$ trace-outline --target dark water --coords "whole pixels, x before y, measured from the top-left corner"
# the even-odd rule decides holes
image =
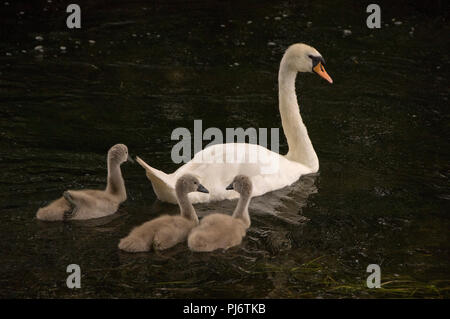
[[[1,28],[0,59],[0,297],[52,297],[259,297],[286,298],[349,297],[363,298],[388,297],[448,298],[450,285],[449,258],[449,85],[449,43],[448,6],[438,0],[434,3],[381,2],[383,24],[380,30],[370,30],[365,26],[366,4],[356,1],[250,2],[246,5],[222,1],[169,2],[107,1],[78,2],[82,9],[82,30],[65,29],[65,1],[45,1],[0,3]],[[118,251],[117,242],[135,226],[162,213],[177,213],[177,206],[158,202],[142,169],[136,165],[122,165],[129,196],[117,214],[103,219],[82,222],[46,223],[35,220],[36,210],[47,201],[59,197],[66,188],[102,188],[106,178],[106,152],[114,143],[126,143],[133,155],[140,155],[155,167],[170,172],[179,167],[170,160],[172,130],[177,127],[193,128],[194,119],[203,119],[203,127],[280,127],[277,96],[277,70],[284,48],[297,41],[315,46],[327,60],[327,70],[336,82],[332,85],[313,75],[300,75],[297,84],[302,114],[320,161],[320,173],[304,177],[292,186],[251,201],[252,225],[242,245],[225,252],[192,254],[184,244],[160,253],[129,254]],[[66,266],[72,263],[80,264],[82,289],[71,290],[66,287]],[[366,288],[367,264],[380,264],[382,272],[382,289]],[[214,210],[232,211],[235,201],[196,205],[200,217]],[[288,149],[283,136],[281,151]],[[43,53],[33,49],[42,44]],[[353,32],[343,37],[344,28]]]

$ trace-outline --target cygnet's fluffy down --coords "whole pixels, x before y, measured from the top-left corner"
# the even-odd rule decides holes
[[[208,192],[200,183],[196,177],[187,173],[178,179],[176,185],[177,198],[180,209],[180,215],[176,216],[163,215],[145,223],[133,229],[128,236],[122,239],[119,244],[119,249],[129,252],[143,252],[151,250],[152,247],[158,250],[162,250],[170,248],[177,244],[185,241],[191,229],[198,225],[198,217],[193,207],[188,198],[188,193],[196,191],[203,192]]]
[[[239,245],[246,234],[246,230],[250,227],[250,219],[248,210],[248,206],[251,198],[252,188],[252,184],[249,178],[243,175],[237,175],[232,182],[227,188],[229,190],[234,189],[241,195],[236,208],[232,216],[216,213],[207,216],[202,219],[200,225],[192,230],[188,238],[188,246],[192,251],[203,252],[209,252],[218,249],[227,249],[231,247]]]
[[[107,186],[105,190],[68,190],[64,192],[62,197],[54,201],[45,207],[39,209],[36,215],[37,219],[48,221],[75,220],[82,220],[107,216],[115,213],[121,203],[125,201],[127,197],[125,185],[121,172],[121,164],[131,159],[128,154],[128,148],[123,144],[115,144],[108,152],[107,160],[108,170]]]

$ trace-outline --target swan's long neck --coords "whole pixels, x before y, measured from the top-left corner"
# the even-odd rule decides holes
[[[289,146],[289,150],[286,156],[289,160],[298,162],[310,168],[314,172],[318,171],[319,165],[318,159],[308,134],[306,127],[303,122],[300,113],[295,90],[295,83],[297,71],[293,70],[289,66],[284,56],[280,65],[278,81],[279,81],[279,106],[283,129]]]
[[[248,226],[246,227],[250,227],[251,221],[250,223],[250,218],[248,210],[249,203],[251,198],[250,194],[241,194],[240,199],[239,197],[238,203],[233,213],[232,217],[239,219],[240,219]]]
[[[108,172],[106,192],[118,197],[121,201],[125,201],[127,197],[126,192],[125,184],[122,175],[120,167],[120,163],[108,158]]]
[[[199,223],[198,218],[194,208],[188,197],[188,194],[182,190],[176,189],[176,192],[178,204],[180,209],[180,213],[181,215],[189,220],[196,222],[197,225]]]

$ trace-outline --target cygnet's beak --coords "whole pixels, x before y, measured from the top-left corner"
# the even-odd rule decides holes
[[[226,187],[226,190],[233,190],[234,189],[233,185],[233,181],[231,184]]]
[[[316,66],[314,68],[313,66],[313,71],[320,76],[326,80],[330,83],[333,83],[333,81],[326,71],[325,70],[324,66],[323,66],[322,62],[318,62]]]
[[[209,193],[209,191],[202,185],[200,183],[197,189],[198,192],[207,193]]]
[[[127,156],[127,161],[132,162],[130,163],[134,163],[136,162],[132,159],[130,155]]]

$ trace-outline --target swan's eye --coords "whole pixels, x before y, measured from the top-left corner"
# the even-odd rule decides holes
[[[325,64],[325,59],[324,61],[323,57],[319,56],[308,55],[309,59],[310,57],[312,61],[312,65],[313,69],[317,66],[317,64],[321,63],[321,68],[323,69],[322,65],[323,67]]]

